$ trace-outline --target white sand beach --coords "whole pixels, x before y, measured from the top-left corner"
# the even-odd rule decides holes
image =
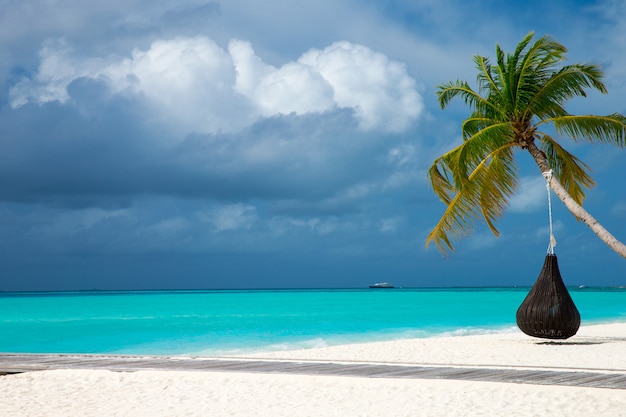
[[[0,376],[0,415],[13,417],[28,416],[260,416],[464,416],[626,416],[626,390],[469,381],[270,374],[223,372],[140,371],[136,372],[117,372],[98,370],[57,370]],[[565,341],[552,341],[530,338],[518,332],[502,334],[406,340],[339,346],[307,350],[266,353],[253,355],[258,358],[388,363],[446,365],[499,368],[566,369],[610,373],[626,373],[626,323],[582,327],[577,335]]]
[[[346,361],[383,362],[414,364],[475,366],[515,367],[522,368],[562,368],[573,369],[626,371],[626,322],[602,325],[582,326],[574,337],[566,340],[553,340],[532,338],[517,330],[509,333],[409,339],[386,342],[378,342],[279,352],[263,353],[248,356],[257,358]]]

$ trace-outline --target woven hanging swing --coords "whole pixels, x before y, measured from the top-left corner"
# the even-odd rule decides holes
[[[566,339],[576,334],[580,326],[581,319],[578,311],[562,279],[558,266],[557,257],[554,253],[554,247],[556,243],[552,230],[552,218],[549,183],[552,178],[552,171],[543,174],[547,181],[550,222],[550,241],[543,267],[536,281],[528,294],[518,309],[516,315],[516,321],[519,328],[526,334],[533,337],[552,339]]]

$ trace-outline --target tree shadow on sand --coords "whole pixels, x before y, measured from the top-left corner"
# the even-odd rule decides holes
[[[626,341],[626,337],[620,337],[618,338],[595,338],[591,340],[583,340],[545,341],[536,342],[535,345],[574,345],[572,346],[579,345],[597,345],[616,342],[622,342]]]

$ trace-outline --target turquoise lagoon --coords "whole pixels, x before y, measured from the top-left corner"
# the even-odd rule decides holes
[[[367,289],[142,291],[0,293],[0,352],[174,355],[228,355],[269,350],[276,350],[406,338],[518,331],[515,325],[515,313],[529,288],[446,288],[442,289]],[[583,324],[626,321],[626,288],[571,288],[570,292],[582,316]]]

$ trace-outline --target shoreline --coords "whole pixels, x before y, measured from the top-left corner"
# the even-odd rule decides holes
[[[342,346],[349,346],[368,345],[378,343],[389,343],[435,339],[443,339],[474,336],[479,337],[486,336],[490,337],[499,335],[518,334],[522,337],[537,341],[548,341],[548,339],[534,339],[523,334],[515,323],[503,325],[476,327],[465,327],[430,333],[423,333],[413,336],[414,330],[391,333],[383,335],[376,333],[366,341],[364,337],[352,338],[334,338],[326,339],[322,337],[296,342],[282,342],[261,347],[239,348],[231,350],[211,349],[194,351],[185,353],[167,353],[168,356],[181,356],[208,357],[259,358],[266,354],[273,358],[284,352],[290,357],[292,352],[314,352],[318,349],[336,349]],[[585,320],[586,324],[582,325],[580,329],[587,328],[593,328],[598,326],[626,324],[626,317],[618,319],[614,318],[593,320]],[[581,335],[581,330],[573,337],[578,339]],[[129,353],[133,355],[142,353]],[[572,337],[568,340],[571,344]],[[153,355],[161,355],[157,353]]]
[[[210,415],[255,416],[374,416],[387,415],[397,417],[421,415],[436,416],[470,416],[479,415],[502,416],[551,415],[588,416],[626,416],[626,390],[580,386],[544,385],[515,382],[516,369],[525,369],[540,379],[543,372],[566,371],[568,376],[586,382],[610,378],[626,381],[626,322],[583,326],[571,339],[555,341],[531,338],[521,333],[507,333],[398,340],[246,355],[252,361],[285,361],[288,367],[293,364],[346,363],[357,370],[367,364],[407,367],[456,367],[460,375],[468,373],[470,367],[507,375],[510,382],[495,382],[477,379],[471,380],[392,376],[375,377],[344,375],[256,372],[219,370],[141,370],[130,372],[96,369],[59,369],[0,376],[0,415],[23,416],[181,416],[190,417]],[[232,358],[245,362],[243,357]],[[225,361],[229,358],[213,358]],[[188,358],[199,361],[203,358]]]
[[[260,359],[352,361],[376,363],[389,363],[431,365],[529,367],[561,369],[576,369],[626,371],[626,321],[581,326],[576,335],[566,340],[555,340],[532,338],[518,331],[496,333],[404,339],[363,343],[346,344],[316,348],[261,352],[233,357]],[[622,346],[625,352],[621,353],[617,346]]]

